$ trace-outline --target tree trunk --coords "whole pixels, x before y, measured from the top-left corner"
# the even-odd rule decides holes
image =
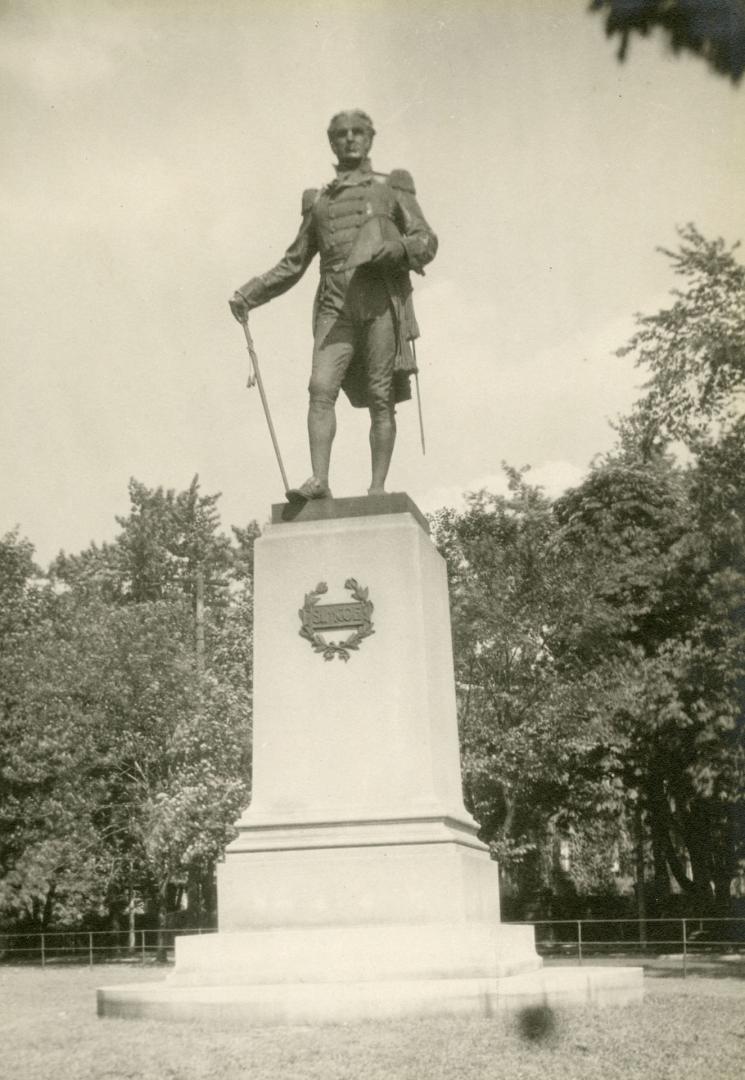
[[[136,948],[136,925],[135,902],[135,892],[130,888],[128,895],[128,906],[127,910],[128,918],[128,954],[133,955]]]
[[[694,882],[687,876],[684,864],[675,847],[670,831],[676,827],[663,783],[659,776],[651,775],[648,792],[648,810],[650,826],[657,851],[683,892],[690,897],[694,891]]]
[[[714,888],[714,906],[717,917],[728,918],[732,912],[732,904],[731,887],[732,877],[727,874],[715,877],[713,884]]]
[[[157,900],[157,925],[156,948],[156,963],[167,963],[168,958],[167,953],[167,942],[166,938],[167,922],[167,884],[159,889]]]
[[[193,928],[202,928],[205,924],[205,919],[203,897],[203,880],[200,866],[189,866],[186,886],[188,925]]]
[[[663,917],[669,913],[671,892],[669,871],[662,841],[658,829],[651,828],[651,835],[653,866],[653,884],[654,906],[653,913],[656,918]]]
[[[40,924],[42,933],[46,931],[52,919],[54,901],[56,893],[56,883],[52,882],[47,892],[40,918]]]
[[[637,915],[639,922],[639,944],[645,944],[647,939],[646,916],[647,918],[645,887],[645,833],[641,800],[638,796],[635,811],[635,884],[637,907]]]

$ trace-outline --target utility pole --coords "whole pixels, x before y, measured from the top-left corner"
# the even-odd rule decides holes
[[[201,565],[195,571],[195,632],[196,666],[197,675],[201,678],[204,672],[205,641],[204,632],[204,613],[205,591],[204,572]]]

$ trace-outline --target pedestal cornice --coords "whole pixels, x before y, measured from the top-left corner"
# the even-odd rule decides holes
[[[272,505],[272,524],[317,521],[408,513],[416,520],[425,533],[429,534],[429,525],[426,518],[407,493],[387,493],[381,495],[311,500],[300,504],[281,503]]]

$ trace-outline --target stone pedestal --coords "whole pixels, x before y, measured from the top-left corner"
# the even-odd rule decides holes
[[[477,837],[477,826],[463,806],[445,565],[429,538],[425,521],[405,494],[308,503],[299,514],[287,507],[274,507],[274,520],[256,544],[254,654],[253,796],[218,872],[219,934],[178,939],[175,972],[160,986],[109,988],[99,992],[99,1011],[106,1015],[193,1017],[214,1009],[259,1025],[440,1012],[490,1012],[508,1002],[511,979],[521,1001],[547,999],[531,928],[500,924],[497,867]],[[635,996],[628,975],[617,996]]]

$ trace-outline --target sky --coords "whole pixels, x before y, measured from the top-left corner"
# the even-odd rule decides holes
[[[676,227],[692,220],[707,237],[744,238],[745,95],[693,56],[673,56],[660,36],[634,42],[624,65],[585,0],[167,0],[4,0],[0,5],[0,83],[5,151],[0,158],[0,334],[0,535],[15,527],[34,544],[39,562],[113,538],[128,507],[128,479],[182,491],[198,473],[204,493],[220,492],[223,526],[265,520],[284,490],[256,389],[246,389],[248,357],[242,332],[226,306],[233,289],[277,262],[299,227],[301,192],[333,178],[333,157],[324,134],[330,115],[357,106],[372,115],[377,132],[371,155],[377,171],[407,168],[415,179],[420,205],[441,242],[437,258],[414,283],[426,456],[421,453],[415,404],[398,407],[399,437],[387,489],[407,492],[424,511],[457,504],[464,490],[503,488],[502,462],[523,467],[552,495],[580,481],[593,458],[613,446],[612,420],[632,407],[644,375],[614,353],[633,332],[634,315],[668,305],[675,280],[660,247],[676,246]],[[251,314],[251,328],[286,469],[294,485],[310,475],[306,429],[312,302],[319,272],[315,263],[292,291]],[[340,399],[331,481],[336,496],[363,495],[369,482],[368,417]]]

